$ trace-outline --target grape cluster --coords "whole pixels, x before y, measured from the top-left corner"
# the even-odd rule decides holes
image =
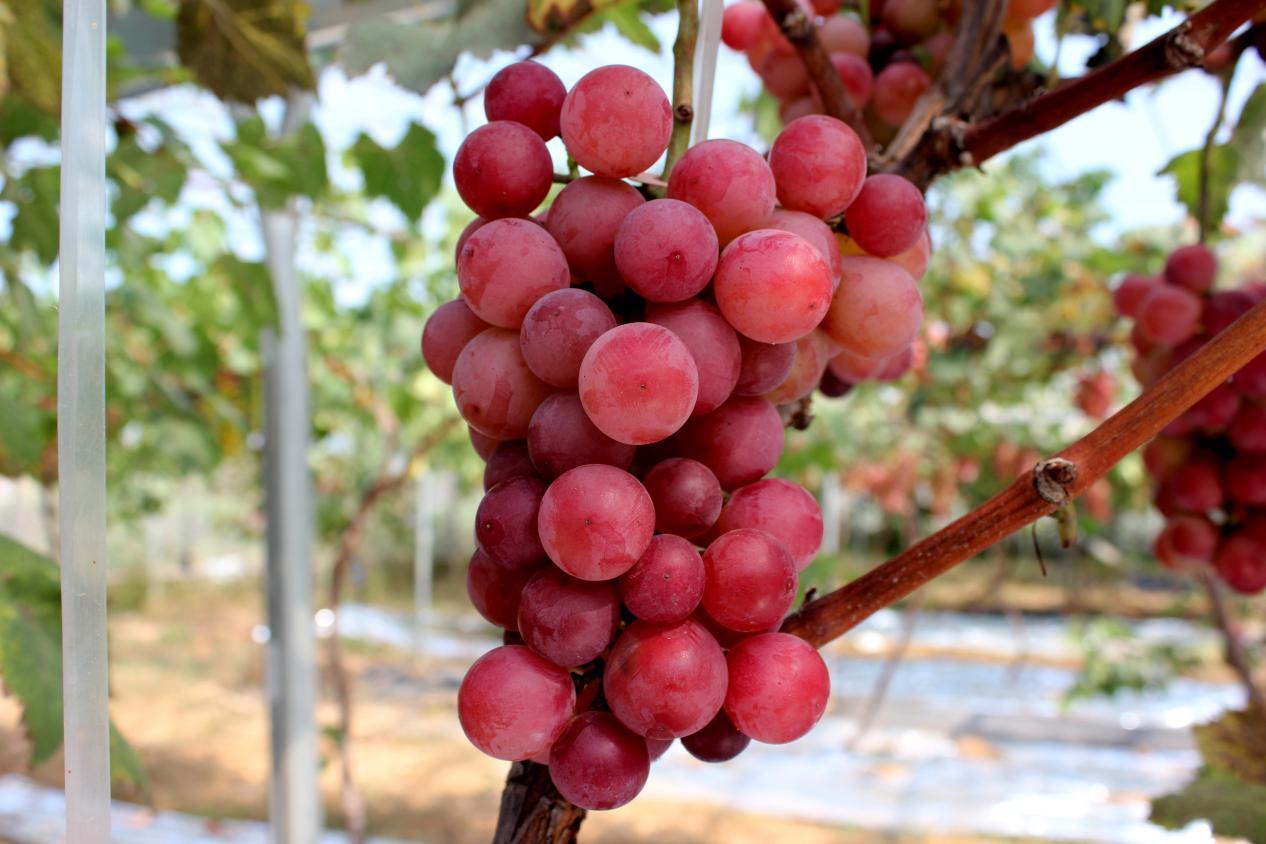
[[[1142,451],[1147,471],[1155,486],[1155,504],[1167,521],[1155,541],[1154,551],[1161,564],[1176,571],[1198,571],[1209,567],[1234,590],[1251,595],[1266,589],[1266,356],[1261,355],[1168,426]],[[1251,285],[1241,289],[1213,291],[1219,266],[1215,254],[1202,244],[1180,247],[1168,257],[1161,277],[1125,276],[1112,293],[1117,312],[1134,320],[1130,341],[1137,353],[1132,368],[1138,381],[1147,388],[1266,296],[1266,285]]]
[[[919,98],[941,72],[954,40],[952,32],[962,14],[963,0],[870,0],[868,22],[841,11],[841,0],[797,0],[805,13],[815,22],[816,36],[836,69],[853,105],[862,110],[869,132],[881,143],[889,140],[910,116]],[[793,47],[759,0],[742,0],[725,8],[721,38],[728,47],[745,54],[767,91],[779,100],[781,117],[785,123],[803,115],[823,113],[823,105]],[[1022,68],[1032,59],[1035,46],[1031,21],[1054,6],[1054,0],[1009,0],[1003,26],[1014,69]]]
[[[801,639],[777,631],[797,595],[798,573],[810,564],[823,538],[822,512],[805,488],[769,477],[784,448],[784,423],[778,407],[807,397],[837,363],[853,381],[890,373],[906,364],[924,312],[916,281],[926,254],[926,211],[920,191],[902,178],[867,174],[866,155],[854,130],[831,117],[809,116],[786,126],[766,158],[734,140],[710,140],[689,148],[671,170],[664,199],[630,182],[664,154],[673,124],[669,102],[655,80],[631,66],[607,66],[586,74],[569,92],[546,67],[523,61],[496,74],[484,99],[489,122],[468,135],[454,159],[455,187],[477,217],[458,239],[456,268],[461,297],[436,309],[423,330],[422,353],[430,370],[448,385],[486,467],[467,587],[476,610],[505,631],[504,643],[472,665],[458,692],[459,719],[472,744],[495,758],[545,763],[562,796],[587,809],[610,809],[632,800],[647,780],[649,763],[677,737],[696,758],[715,763],[734,757],[752,740],[784,744],[806,734],[826,710],[830,679],[820,654]],[[570,181],[536,217],[554,179],[548,143],[556,136],[587,175]],[[841,218],[868,255],[846,255],[826,220]]]

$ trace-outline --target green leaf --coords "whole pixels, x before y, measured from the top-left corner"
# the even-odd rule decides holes
[[[44,413],[37,408],[21,401],[11,403],[6,402],[7,406],[4,412],[0,414],[0,464],[9,468],[18,467],[22,470],[34,474],[44,446],[42,433],[44,418]]]
[[[59,134],[59,125],[57,120],[47,113],[15,97],[0,98],[0,146],[7,146],[17,139],[25,137],[34,137],[50,142],[55,141]]]
[[[435,136],[421,124],[413,123],[397,145],[390,149],[384,148],[367,135],[361,133],[350,150],[352,157],[364,175],[366,193],[371,196],[387,198],[410,220],[416,222],[428,202],[438,193],[444,168],[444,161],[436,146]]]
[[[1230,194],[1240,170],[1241,161],[1239,152],[1231,145],[1215,145],[1209,151],[1209,166],[1206,190],[1207,194],[1207,222],[1209,230],[1216,230],[1228,210]],[[1184,205],[1191,216],[1200,219],[1201,173],[1201,163],[1205,152],[1201,149],[1195,149],[1179,155],[1166,164],[1159,174],[1171,176],[1175,181],[1178,201]]]
[[[658,55],[662,48],[660,41],[643,19],[640,9],[637,4],[625,2],[607,9],[596,16],[601,20],[610,22],[625,39]]]
[[[1179,829],[1196,820],[1207,819],[1218,836],[1242,837],[1256,844],[1266,841],[1266,786],[1255,783],[1247,783],[1231,775],[1203,768],[1193,781],[1177,793],[1155,799],[1152,804],[1150,821],[1170,829]]]
[[[1266,83],[1261,83],[1245,102],[1228,145],[1237,150],[1240,159],[1238,175],[1240,179],[1262,185],[1266,185]]]
[[[1213,722],[1196,727],[1193,731],[1200,754],[1206,766],[1233,775],[1242,780],[1266,786],[1266,718],[1260,710],[1250,709],[1241,711],[1228,711]]]
[[[239,124],[237,138],[222,145],[223,149],[233,162],[241,178],[252,187],[261,205],[271,209],[283,207],[291,198],[301,195],[316,199],[328,189],[329,181],[324,140],[315,125],[308,123],[295,132],[283,137],[272,137],[264,134],[261,121],[254,117]]]
[[[251,103],[268,96],[285,96],[294,89],[309,90],[315,88],[315,78],[304,47],[308,5],[300,0],[181,0],[177,23],[177,49],[181,62],[192,71],[199,82],[221,99],[230,102]]]
[[[116,225],[123,225],[153,199],[172,205],[177,201],[186,181],[187,171],[184,161],[184,148],[174,138],[168,137],[155,147],[143,145],[136,132],[123,136],[107,161],[107,173],[115,184],[116,192],[111,208]]]
[[[31,250],[43,264],[52,264],[58,253],[59,219],[58,211],[60,186],[59,167],[34,167],[20,177],[6,183],[0,198],[13,202],[17,209],[12,225],[10,247],[16,251]]]

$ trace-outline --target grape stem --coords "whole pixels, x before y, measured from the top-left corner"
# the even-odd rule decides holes
[[[1212,616],[1222,638],[1225,661],[1238,677],[1251,705],[1266,713],[1266,698],[1255,680],[1252,664],[1245,650],[1226,603],[1225,590],[1220,581],[1210,573],[1203,573],[1200,578],[1208,596]]]
[[[840,636],[877,611],[905,597],[924,584],[1062,506],[1053,490],[1058,487],[1067,498],[1074,498],[1106,474],[1115,465],[1266,349],[1266,301],[1257,305],[1136,399],[1085,437],[1023,475],[987,503],[852,582],[805,605],[785,622],[782,628],[818,647]]]
[[[667,151],[666,161],[662,178],[667,181],[672,168],[688,148],[694,114],[693,94],[694,80],[694,59],[698,30],[698,0],[678,0],[679,19],[677,36],[673,47],[674,67],[673,96],[673,126]]]

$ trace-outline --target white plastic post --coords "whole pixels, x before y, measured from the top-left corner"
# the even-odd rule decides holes
[[[106,595],[106,556],[104,280],[106,203],[105,166],[105,0],[65,0],[63,41],[58,388],[58,436],[60,556],[61,566],[66,839],[69,844],[106,844],[110,839],[110,788]]]
[[[702,0],[698,42],[696,48],[697,63],[695,77],[698,86],[695,95],[695,109],[691,127],[691,145],[696,144],[708,138],[712,102],[724,9],[724,0]]]

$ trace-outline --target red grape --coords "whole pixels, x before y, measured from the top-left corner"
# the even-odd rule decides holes
[[[547,141],[559,134],[559,113],[566,95],[566,87],[555,73],[539,63],[527,60],[508,65],[492,77],[484,91],[484,103],[485,115],[489,121],[505,120],[518,122],[530,128]]]
[[[661,534],[654,537],[639,561],[620,578],[619,592],[624,604],[633,615],[645,621],[655,623],[675,623],[687,619],[697,607],[704,591],[704,565],[699,554],[688,540],[671,534]]]
[[[1134,274],[1129,274],[1124,277],[1112,292],[1114,308],[1119,315],[1136,318],[1141,301],[1157,286],[1158,282],[1155,278]]]
[[[1161,563],[1173,571],[1185,571],[1197,566],[1211,562],[1220,540],[1219,530],[1207,519],[1201,516],[1179,516],[1170,520],[1157,537],[1155,543],[1155,552]]]
[[[1169,491],[1175,506],[1181,511],[1193,513],[1204,513],[1221,505],[1226,495],[1218,465],[1212,459],[1192,457],[1191,461],[1178,468],[1161,489]]]
[[[650,759],[653,762],[662,757],[673,743],[676,739],[657,739],[644,737]]]
[[[588,663],[602,654],[610,643],[619,621],[619,598],[615,585],[609,582],[589,582],[570,577],[552,566],[548,566],[523,587],[517,626],[526,643],[535,652],[563,668],[570,668]]]
[[[612,712],[622,723],[643,736],[660,739],[679,737],[696,732],[710,722],[720,709],[726,697],[727,677],[726,659],[719,644],[704,627],[691,618],[675,624],[657,625],[642,621],[634,622],[620,635],[608,658],[603,680],[604,691]]]
[[[574,287],[549,293],[537,300],[524,317],[519,336],[522,354],[526,364],[539,379],[554,386],[575,389],[578,383],[580,368],[585,354],[597,338],[616,326],[617,322],[609,307],[594,294]]]
[[[643,482],[652,499],[656,514],[656,530],[689,538],[701,535],[714,525],[722,509],[722,490],[713,472],[700,462],[687,458],[672,458],[656,464],[644,475]]]
[[[424,327],[421,340],[421,352],[428,368],[443,383],[451,385],[453,368],[461,351],[470,340],[489,326],[472,312],[465,302],[459,299],[443,304],[432,313]]]
[[[705,465],[713,472],[723,489],[731,489],[757,480],[772,469],[781,455],[784,443],[782,420],[774,406],[763,398],[733,398],[712,413],[690,419],[674,440],[674,447],[679,454],[687,454]]]
[[[757,341],[738,335],[742,354],[741,370],[738,381],[733,392],[735,396],[762,396],[773,390],[787,378],[795,359],[795,342],[772,344]]]
[[[476,549],[469,561],[467,572],[467,592],[472,604],[480,615],[494,625],[510,630],[517,630],[519,606],[524,585],[539,571],[539,567],[531,566],[510,570],[499,565],[481,550]]]
[[[503,482],[492,488],[480,502],[476,515],[475,536],[478,546],[495,562],[507,569],[518,569],[537,565],[544,554],[537,527],[538,513],[546,487],[541,481],[533,477],[518,477]]]
[[[682,739],[682,744],[691,755],[704,762],[715,763],[725,762],[738,756],[750,743],[751,739],[736,728],[722,709],[712,721],[700,730]]]
[[[829,361],[828,368],[831,373],[845,383],[854,384],[877,379],[883,368],[887,358],[872,359],[855,355],[846,350],[842,350]]]
[[[761,37],[767,12],[761,3],[750,0],[743,0],[725,8],[722,19],[721,39],[729,48],[742,52],[754,47]]]
[[[550,485],[541,502],[538,519],[539,536],[548,556],[567,573],[584,580],[605,580],[617,577],[632,567],[646,550],[654,532],[655,512],[650,496],[634,476],[612,466],[593,464],[572,469],[560,476]]]
[[[782,542],[791,554],[798,571],[808,567],[820,547],[824,529],[821,511],[815,499],[802,486],[781,478],[770,478],[736,489],[723,509],[717,524],[717,532],[722,533],[742,528],[765,531]]]
[[[617,441],[637,445],[659,441],[676,432],[691,415],[698,395],[699,373],[689,348],[672,332],[660,326],[642,322],[625,324],[606,332],[591,345],[582,362],[579,378],[580,398],[589,417],[600,430]]]
[[[573,272],[582,280],[609,285],[620,281],[614,254],[614,245],[618,228],[629,213],[645,204],[645,198],[631,185],[617,179],[600,176],[588,176],[569,182],[555,198],[551,206],[546,228],[560,246]]]
[[[939,0],[884,0],[881,19],[883,26],[902,44],[915,44],[933,35],[941,26],[941,11],[939,7]]]
[[[1262,353],[1255,358],[1237,372],[1232,381],[1237,391],[1246,396],[1257,398],[1266,398],[1266,353]]]
[[[867,163],[865,149],[856,133],[842,121],[829,116],[812,115],[797,119],[783,128],[773,143],[769,155],[769,166],[774,175],[779,202],[786,208],[803,211],[824,219],[838,215],[854,201],[866,176]]]
[[[707,140],[688,149],[673,167],[668,182],[668,196],[687,202],[701,211],[712,223],[720,244],[725,245],[742,233],[759,227],[771,215],[775,200],[775,180],[769,166],[757,152],[742,144],[731,140]]]
[[[911,114],[917,101],[931,84],[931,80],[919,65],[909,62],[895,62],[886,67],[876,75],[871,98],[871,107],[880,120],[892,127],[900,127]]]
[[[634,459],[635,447],[610,439],[589,420],[576,393],[557,393],[544,400],[534,413],[529,428],[527,442],[532,464],[547,478],[553,478],[571,469],[588,464],[606,464],[626,470]]]
[[[805,641],[784,633],[764,633],[746,639],[731,648],[727,656],[729,681],[724,710],[738,729],[755,740],[768,743],[787,743],[804,735],[819,721],[825,710],[830,688],[829,673],[820,655]]]
[[[698,372],[698,393],[692,416],[713,411],[729,398],[738,380],[741,367],[741,351],[737,335],[713,305],[697,299],[670,305],[653,305],[647,308],[646,322],[666,327],[683,342],[691,354]]]
[[[575,701],[575,690],[569,674],[522,646],[501,646],[484,655],[471,666],[463,680],[458,693],[458,711],[460,723],[469,740],[481,751],[495,758],[507,761],[528,759],[551,745],[563,731],[571,718]]]
[[[465,204],[486,220],[527,216],[546,198],[553,179],[552,160],[543,140],[531,129],[519,123],[504,120],[492,122],[478,128],[465,139],[454,158],[453,175],[457,190]]]
[[[496,448],[504,440],[487,436],[474,428],[468,425],[468,435],[473,448],[478,456],[485,461],[489,459]]]
[[[1266,452],[1266,408],[1259,404],[1244,403],[1239,410],[1229,427],[1228,434],[1231,443],[1238,451],[1259,453]]]
[[[650,167],[667,148],[673,121],[669,101],[656,81],[641,70],[625,65],[608,65],[593,70],[580,79],[567,95],[562,107],[560,120],[562,137],[567,150],[579,165],[598,175],[619,178],[636,175]]]
[[[572,804],[587,810],[605,810],[617,808],[630,802],[643,789],[649,774],[650,757],[645,739],[631,732],[609,713],[589,710],[574,718],[553,745],[549,755],[549,771],[551,779],[561,795]]]
[[[457,261],[457,274],[463,297],[474,313],[487,322],[500,327],[518,329],[531,306],[545,294],[569,287],[570,274],[565,256],[552,237],[537,223],[520,219],[494,220],[482,227],[467,240]]]
[[[818,40],[827,53],[844,52],[863,58],[868,55],[870,46],[870,36],[865,27],[855,19],[844,15],[833,15],[826,18],[817,29]]]
[[[822,326],[828,335],[844,349],[860,357],[875,359],[895,354],[908,347],[915,338],[923,318],[923,303],[917,284],[905,270],[890,262],[867,256],[853,256],[842,259],[841,282]]]
[[[830,304],[833,286],[830,268],[817,249],[803,238],[785,231],[765,229],[743,234],[724,249],[718,266],[714,287],[717,303],[723,315],[737,331],[751,339],[769,343],[789,342],[808,334],[822,319]]]
[[[1266,455],[1243,455],[1226,465],[1226,490],[1229,498],[1241,504],[1256,506],[1266,505]]]
[[[1205,301],[1202,319],[1203,326],[1210,335],[1216,335],[1229,326],[1237,319],[1252,308],[1255,303],[1251,296],[1240,289],[1215,293]]]
[[[708,615],[724,626],[739,632],[757,632],[771,630],[783,619],[795,599],[797,584],[795,563],[784,544],[766,531],[743,528],[723,533],[709,545],[703,556],[706,577],[702,604]]]
[[[1175,346],[1190,338],[1196,331],[1202,308],[1201,299],[1186,289],[1166,284],[1158,285],[1143,298],[1138,307],[1137,324],[1141,332],[1153,342],[1164,345]]]
[[[1148,475],[1156,481],[1163,481],[1169,477],[1187,462],[1193,447],[1192,443],[1187,439],[1159,436],[1147,444],[1143,450],[1142,455]]]
[[[616,265],[624,282],[642,297],[653,302],[676,302],[688,299],[701,291],[710,280],[718,262],[718,242],[715,231],[707,218],[691,204],[675,199],[658,199],[647,203],[629,213],[620,225],[615,238],[614,251]]]
[[[864,58],[847,52],[832,52],[829,57],[841,79],[854,107],[861,109],[867,104],[872,93],[874,78],[871,68]]]
[[[533,412],[551,391],[549,387],[536,378],[523,360],[517,333],[504,329],[490,327],[471,340],[459,356],[453,371],[453,393],[459,412],[470,425],[484,435],[498,439],[516,439],[525,437]]]
[[[1244,594],[1256,594],[1266,588],[1266,544],[1243,533],[1232,537],[1223,543],[1214,561],[1214,565],[1220,577],[1235,591]]]
[[[454,254],[454,262],[460,255],[463,247],[467,239],[489,221],[477,216],[467,224],[459,235],[456,244]]]
[[[776,208],[762,228],[781,230],[796,234],[815,247],[827,263],[831,273],[833,286],[838,283],[841,257],[836,236],[824,222],[808,213],[780,208]]]
[[[911,182],[897,175],[882,173],[867,178],[856,198],[844,214],[850,237],[869,254],[879,257],[892,257],[914,247],[925,230],[927,215],[922,193]]]
[[[1218,266],[1216,257],[1210,249],[1202,244],[1193,244],[1177,248],[1169,257],[1164,268],[1165,280],[1171,284],[1184,288],[1195,293],[1202,293],[1211,288],[1216,278]]]
[[[779,386],[765,396],[769,401],[778,405],[787,404],[808,396],[820,381],[835,348],[833,343],[821,330],[816,330],[797,340],[795,344],[796,352],[792,368],[787,377]]]
[[[483,487],[486,492],[502,482],[518,477],[536,477],[537,472],[530,458],[527,444],[521,440],[500,442],[487,459],[483,477]]]

